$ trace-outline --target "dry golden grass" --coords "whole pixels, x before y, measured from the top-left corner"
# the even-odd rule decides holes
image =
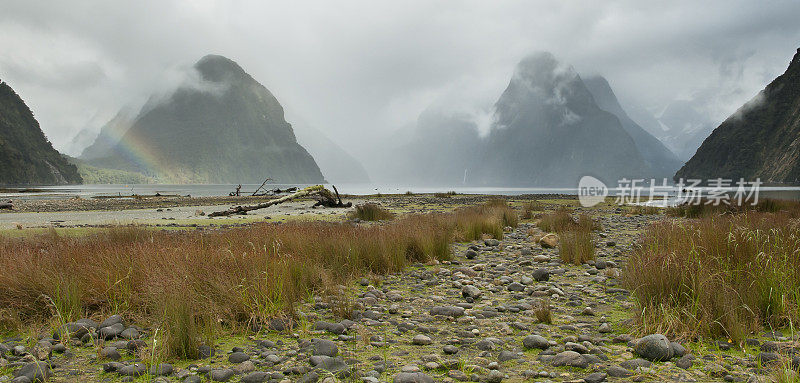
[[[662,333],[685,338],[710,337],[723,337],[741,341],[750,334],[763,328],[780,328],[800,321],[800,224],[790,213],[748,213],[708,217],[688,222],[663,222],[652,225],[645,233],[637,250],[629,260],[624,275],[625,282],[637,300],[642,331],[649,333]]]
[[[540,323],[552,324],[552,312],[550,307],[550,303],[549,299],[544,299],[537,302],[534,306],[534,314]]]
[[[486,234],[502,238],[504,226],[514,225],[515,213],[508,205],[494,204],[463,209],[456,212],[408,216],[382,225],[359,226],[343,223],[304,222],[253,225],[248,227],[210,232],[169,232],[130,227],[112,228],[81,237],[59,237],[55,232],[31,238],[0,238],[0,319],[2,324],[48,322],[54,309],[68,322],[83,317],[119,313],[139,323],[156,327],[163,331],[169,357],[190,358],[196,353],[197,341],[220,324],[232,331],[263,325],[274,317],[294,315],[295,302],[336,285],[348,283],[358,276],[398,271],[408,263],[450,259],[450,243],[456,240],[476,240]]]
[[[595,246],[592,239],[590,231],[582,230],[573,230],[560,233],[558,246],[559,250],[559,255],[562,262],[577,265],[583,264],[595,259]]]

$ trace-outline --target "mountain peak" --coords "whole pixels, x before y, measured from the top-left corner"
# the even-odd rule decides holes
[[[226,57],[219,55],[210,54],[201,58],[193,67],[200,73],[204,80],[214,82],[220,82],[237,78],[248,76],[246,72],[234,61]]]
[[[551,52],[536,52],[526,57],[519,62],[515,70],[514,77],[518,80],[524,80],[527,82],[537,84],[548,84],[552,85],[559,82],[567,80],[571,80],[579,76],[572,66],[561,63]]]

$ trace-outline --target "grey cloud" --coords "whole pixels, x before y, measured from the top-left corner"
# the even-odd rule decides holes
[[[435,105],[474,114],[476,120],[487,119],[486,112],[508,83],[516,63],[531,52],[546,50],[575,67],[578,73],[599,73],[608,78],[623,103],[634,102],[654,112],[676,99],[693,99],[717,120],[729,115],[784,70],[800,41],[800,10],[795,1],[758,2],[739,0],[648,2],[629,0],[594,2],[532,1],[479,1],[446,2],[426,1],[222,1],[150,0],[139,2],[5,0],[0,19],[0,78],[10,83],[31,106],[49,138],[60,146],[81,129],[112,117],[121,106],[142,101],[166,85],[169,71],[190,65],[208,52],[230,57],[273,92],[289,112],[327,134],[352,153],[366,141],[412,124],[423,110]]]

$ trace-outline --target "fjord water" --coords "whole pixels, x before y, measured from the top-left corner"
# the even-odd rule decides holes
[[[237,188],[236,184],[108,184],[104,185],[65,185],[37,187],[30,192],[0,192],[0,199],[72,198],[78,196],[85,198],[106,196],[156,195],[154,194],[200,197],[226,196]],[[455,192],[459,194],[511,195],[546,195],[551,194],[578,195],[577,187],[552,188],[522,187],[484,187],[446,186],[434,187],[399,185],[355,184],[335,184],[341,194],[360,195],[420,193],[438,193]],[[759,198],[771,198],[793,200],[800,200],[800,186],[780,186],[760,187]],[[261,184],[242,184],[240,195],[251,195]],[[268,184],[263,187],[268,190],[277,188],[284,189],[291,187],[303,187],[312,185],[292,184]],[[660,189],[656,195],[675,197],[678,189],[671,187],[666,189]],[[613,196],[627,193],[623,189],[609,187],[609,195]],[[645,197],[650,195],[649,188],[642,188],[641,195]],[[725,188],[726,193],[735,193],[735,188]],[[326,184],[327,189],[333,190],[332,185]],[[700,188],[705,191],[709,188]]]

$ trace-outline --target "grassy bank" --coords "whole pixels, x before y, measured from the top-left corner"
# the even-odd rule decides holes
[[[646,333],[662,333],[685,338],[722,337],[741,342],[747,335],[763,329],[775,329],[797,324],[800,314],[800,227],[792,212],[764,213],[753,211],[737,214],[716,215],[706,210],[701,219],[686,221],[667,221],[655,224],[646,231],[638,248],[628,262],[625,278],[637,301],[641,326]]]
[[[295,302],[368,273],[383,274],[399,270],[409,263],[450,259],[450,243],[457,240],[474,240],[486,235],[502,238],[503,226],[516,226],[516,213],[504,203],[493,203],[446,213],[407,216],[383,225],[357,226],[345,223],[299,222],[280,224],[262,224],[210,233],[153,231],[133,227],[102,230],[83,237],[64,237],[53,233],[32,238],[0,238],[0,321],[8,329],[50,322],[56,316],[62,323],[84,317],[119,313],[139,323],[160,328],[165,335],[165,348],[169,357],[194,357],[200,337],[219,326],[232,331],[259,326],[276,317],[293,317]]]

